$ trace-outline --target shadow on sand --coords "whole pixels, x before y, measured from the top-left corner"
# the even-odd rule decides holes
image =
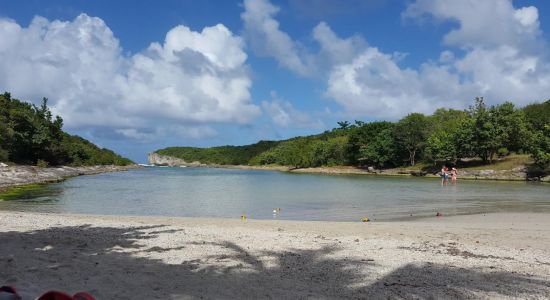
[[[152,252],[184,251],[190,245],[182,245],[172,248],[142,246],[143,240],[154,238],[159,234],[168,234],[175,231],[156,226],[121,228],[78,226],[52,228],[27,232],[0,232],[0,285],[7,283],[18,287],[27,300],[48,289],[57,289],[73,292],[84,290],[91,292],[99,299],[185,299],[204,298],[227,299],[271,299],[400,298],[431,298],[460,299],[484,295],[492,298],[511,297],[544,297],[549,290],[549,282],[512,273],[494,272],[490,273],[467,269],[427,263],[406,265],[380,278],[375,278],[372,271],[378,266],[370,260],[335,259],[330,256],[339,249],[328,247],[312,250],[267,251],[254,254],[231,242],[219,243],[195,241],[193,247],[210,246],[223,247],[229,255],[215,255],[205,252],[201,260],[186,261],[180,264],[168,264],[160,260],[140,257],[139,253]],[[221,266],[209,263],[217,260],[232,263]],[[271,264],[266,264],[266,257],[271,258]],[[115,249],[130,249],[123,253]]]

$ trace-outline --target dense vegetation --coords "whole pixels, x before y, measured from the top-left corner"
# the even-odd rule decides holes
[[[127,165],[133,163],[128,159],[124,158],[107,149],[101,149],[81,137],[70,135],[62,131],[63,121],[59,116],[53,117],[47,105],[47,99],[44,98],[41,107],[12,98],[9,93],[0,94],[0,161],[8,161],[21,164],[37,164],[41,166],[54,165]]]
[[[185,157],[186,160],[193,161],[199,161],[205,163],[212,164],[237,165],[248,164],[252,158],[270,149],[278,144],[278,142],[264,141],[259,141],[261,142],[252,145],[240,146],[226,146],[207,148],[181,147],[171,147],[156,151],[158,154],[176,157]]]
[[[158,150],[159,154],[181,158],[187,161],[197,161],[214,164],[282,165],[297,167],[310,167],[344,165],[361,166],[374,166],[380,168],[414,165],[419,161],[431,165],[446,163],[454,164],[465,158],[477,158],[486,164],[492,163],[494,159],[514,153],[523,153],[531,155],[536,165],[542,168],[548,168],[550,163],[550,100],[543,103],[532,104],[520,109],[509,102],[489,107],[485,105],[483,98],[476,98],[474,105],[467,110],[439,109],[429,116],[417,113],[409,114],[397,122],[367,122],[356,121],[352,124],[346,121],[338,122],[339,127],[321,134],[280,141],[261,141],[256,144],[244,146],[228,146],[208,148],[174,147]]]

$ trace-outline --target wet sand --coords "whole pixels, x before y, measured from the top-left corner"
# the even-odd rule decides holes
[[[550,294],[550,215],[530,213],[477,215],[431,218],[402,222],[317,222],[182,218],[104,216],[0,212],[0,284],[15,285],[27,300],[49,289],[57,289],[69,292],[88,291],[100,299],[269,299],[438,298],[547,299]]]

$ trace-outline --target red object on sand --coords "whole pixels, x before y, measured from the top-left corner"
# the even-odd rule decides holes
[[[49,291],[37,298],[37,300],[95,300],[95,298],[89,294],[85,292],[80,292],[72,296],[62,292],[56,291]],[[0,300],[23,300],[19,295],[14,287],[8,286],[2,286],[0,289]]]
[[[85,292],[79,292],[73,296],[74,300],[95,300],[95,298],[89,294]]]
[[[436,213],[436,217],[441,217],[444,215],[442,213],[438,212]]]
[[[57,291],[48,291],[37,299],[38,300],[94,300],[96,299],[89,294],[84,292],[80,292],[76,294],[73,296],[71,296],[65,293]]]
[[[16,290],[14,287],[8,286],[3,286],[1,287],[0,288],[0,300],[21,300],[22,298],[18,295]]]

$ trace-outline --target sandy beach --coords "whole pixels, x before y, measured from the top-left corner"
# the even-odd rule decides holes
[[[550,295],[550,217],[546,214],[494,214],[433,218],[402,222],[312,222],[257,220],[108,216],[27,213],[2,211],[0,215],[0,283],[16,286],[25,299],[30,299],[49,289],[57,289],[69,292],[88,291],[99,299],[363,299],[414,299],[438,298],[453,299],[547,299]]]

